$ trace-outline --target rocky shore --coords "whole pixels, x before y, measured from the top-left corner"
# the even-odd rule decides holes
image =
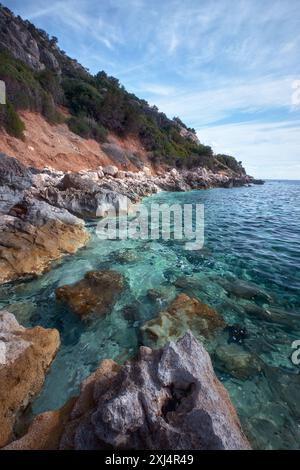
[[[227,392],[215,376],[209,356],[202,343],[227,326],[217,312],[199,301],[182,294],[156,318],[146,323],[141,332],[150,344],[159,349],[141,348],[137,359],[127,363],[122,368],[110,360],[105,361],[82,385],[80,396],[71,400],[60,410],[46,412],[36,417],[28,428],[24,415],[26,409],[42,388],[46,373],[59,347],[59,331],[40,328],[26,329],[19,325],[12,313],[0,311],[0,446],[9,449],[208,449],[246,449],[250,448]],[[27,167],[15,159],[0,153],[0,284],[40,274],[50,267],[51,262],[72,253],[85,246],[90,238],[84,224],[87,218],[103,217],[111,207],[120,210],[126,197],[132,205],[145,196],[162,191],[184,191],[217,187],[231,187],[258,183],[252,177],[227,174],[215,174],[203,168],[192,171],[178,171],[173,169],[163,174],[154,174],[146,167],[138,173],[121,171],[111,165],[69,174],[48,168],[41,171]],[[114,271],[88,272],[85,277],[74,285],[60,287],[56,293],[58,301],[67,303],[71,310],[83,319],[92,314],[107,315],[123,287],[123,277]],[[189,332],[190,328],[199,332],[196,339]]]
[[[29,449],[53,449],[74,450],[107,449],[123,450],[144,449],[156,450],[171,449],[177,450],[196,449],[217,449],[221,450],[250,449],[250,445],[242,430],[237,416],[227,392],[214,373],[209,355],[201,344],[197,342],[191,333],[186,333],[181,339],[167,344],[164,348],[153,350],[147,347],[141,347],[137,358],[127,363],[122,367],[111,360],[103,361],[99,368],[87,379],[83,382],[80,395],[75,399],[70,400],[61,410],[44,413],[36,417],[25,435],[4,448],[8,450]]]
[[[115,208],[118,212],[127,197],[128,205],[138,202],[141,198],[160,191],[187,191],[193,189],[204,189],[214,187],[229,187],[261,183],[248,176],[241,176],[220,173],[215,174],[201,167],[193,171],[180,171],[173,169],[163,174],[153,175],[147,167],[137,173],[121,171],[115,166],[100,167],[96,170],[87,170],[76,173],[66,173],[48,168],[41,171],[26,167],[16,159],[0,154],[0,230],[1,234],[0,255],[0,283],[15,280],[26,276],[40,274],[48,268],[51,262],[67,254],[72,254],[85,245],[89,238],[85,225],[84,219],[104,216],[110,208]]]

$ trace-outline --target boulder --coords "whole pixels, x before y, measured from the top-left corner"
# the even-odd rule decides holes
[[[13,314],[5,311],[0,311],[0,344],[1,348],[0,361],[0,447],[4,446],[13,438],[16,419],[20,416],[22,412],[40,391],[45,379],[45,375],[55,356],[59,346],[59,334],[57,330],[38,327],[27,329],[19,325]]]
[[[144,165],[143,170],[144,174],[148,177],[150,177],[152,174],[151,169],[149,167],[145,166]]]
[[[112,165],[108,165],[103,168],[103,171],[104,175],[115,176],[117,176],[118,172],[119,171],[117,167]]]
[[[89,235],[84,226],[83,222],[73,216],[66,211],[62,211],[39,201],[34,201],[32,205],[17,204],[11,210],[9,215],[0,215],[0,283],[2,283],[33,275],[40,274],[46,270],[52,261],[58,259],[67,254],[72,254],[85,245],[89,238]]]
[[[145,449],[156,450],[177,450],[250,449],[250,445],[241,428],[239,420],[225,388],[218,380],[214,372],[209,355],[190,332],[176,342],[171,342],[162,349],[154,350],[141,346],[138,358],[127,363],[121,368],[112,361],[105,361],[101,366],[89,379],[84,382],[80,396],[72,411],[60,443],[60,449],[74,449],[78,450],[95,449],[133,450]]]
[[[101,316],[107,314],[111,309],[120,293],[123,289],[123,278],[121,274],[115,271],[102,271],[94,272],[92,271],[87,273],[83,279],[72,285],[67,285],[60,287],[56,290],[57,299],[66,302],[73,312],[83,318],[91,314],[95,314]]]
[[[213,309],[207,305],[194,298],[191,298],[184,294],[180,294],[169,306],[167,309],[160,312],[159,316],[145,323],[141,329],[144,335],[146,342],[155,346],[162,346],[168,341],[176,339],[183,335],[186,331],[191,330],[196,337],[201,341],[211,338],[217,331],[225,327],[225,323],[221,316]]]

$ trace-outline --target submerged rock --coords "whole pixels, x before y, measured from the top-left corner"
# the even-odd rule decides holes
[[[209,355],[201,344],[197,342],[191,333],[187,334],[175,343],[171,342],[162,349],[157,350],[141,347],[138,358],[126,364],[121,368],[112,361],[104,361],[99,369],[87,380],[83,383],[81,394],[70,416],[70,420],[63,433],[60,445],[61,449],[149,449],[153,450],[222,449],[251,449],[241,427],[237,415],[227,392],[214,373]]]
[[[87,273],[83,279],[72,285],[67,285],[60,287],[56,290],[57,299],[66,302],[72,311],[81,317],[85,317],[91,314],[95,314],[101,316],[106,314],[110,311],[118,296],[123,289],[123,276],[119,273],[115,271],[92,271]]]
[[[222,370],[224,370],[231,375],[236,378],[244,380],[258,373],[262,370],[261,362],[253,355],[245,350],[240,346],[236,344],[232,343],[222,346],[218,346],[215,351],[215,358],[221,366]]]
[[[16,419],[40,391],[45,379],[45,375],[55,356],[59,346],[59,334],[57,330],[38,327],[27,329],[19,325],[13,314],[5,311],[0,311],[0,358],[0,447],[6,445],[13,437]]]
[[[265,292],[265,291],[254,284],[250,283],[240,280],[235,280],[231,282],[222,278],[219,282],[222,286],[228,293],[244,299],[251,300],[251,299],[256,300],[260,300],[264,302],[268,302],[273,301],[269,294]]]
[[[216,331],[225,327],[225,322],[219,314],[214,309],[194,298],[191,298],[184,294],[180,294],[170,305],[166,310],[160,312],[159,316],[145,323],[141,328],[147,341],[156,346],[160,346],[171,340],[174,340],[183,335],[187,330],[191,330],[198,340],[202,341],[214,335]]]

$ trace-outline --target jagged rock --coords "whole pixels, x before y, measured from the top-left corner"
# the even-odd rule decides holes
[[[67,285],[60,287],[56,290],[56,295],[58,299],[67,303],[72,311],[81,317],[85,317],[90,314],[103,315],[107,314],[111,309],[118,296],[123,288],[123,278],[120,273],[113,271],[100,271],[96,272],[88,272],[82,280],[72,285]]]
[[[85,191],[89,192],[97,190],[97,186],[92,184],[92,187],[90,182],[94,183],[93,181],[89,181],[88,178],[83,178],[83,174],[73,173],[68,173],[64,175],[57,187],[60,191],[65,191],[69,189],[75,190],[79,190],[83,192]]]
[[[0,311],[0,343],[1,347],[0,376],[0,447],[6,445],[13,437],[13,432],[16,419],[39,392],[45,379],[45,375],[55,356],[59,346],[59,334],[57,330],[53,329],[45,329],[41,327],[37,327],[30,329],[26,329],[18,323],[13,314],[5,311]]]
[[[198,340],[202,341],[213,336],[218,330],[225,327],[225,323],[221,316],[213,309],[194,298],[191,298],[184,294],[180,294],[165,311],[160,312],[159,316],[145,323],[141,329],[147,342],[156,346],[161,346],[168,341],[176,339],[184,334],[187,330],[191,330]]]
[[[29,275],[41,274],[50,264],[54,260],[58,259],[66,254],[72,254],[85,245],[89,238],[88,232],[85,229],[83,222],[67,212],[41,202],[42,201],[34,201],[30,207],[22,204],[16,205],[10,211],[12,215],[0,215],[0,283],[14,280]]]
[[[117,167],[112,165],[108,165],[103,168],[103,173],[106,175],[113,176],[117,176],[118,172],[119,171]]]
[[[109,211],[125,211],[130,210],[131,202],[123,194],[99,187],[92,187],[87,181],[85,189],[76,189],[70,188],[66,190],[60,190],[56,187],[49,187],[39,193],[46,201],[55,206],[63,208],[80,217],[87,218],[105,217]]]
[[[127,363],[121,368],[111,361],[105,361],[102,365],[83,385],[80,396],[70,416],[70,420],[63,433],[60,445],[60,449],[131,449],[169,450],[206,449],[251,449],[242,430],[234,408],[227,392],[214,373],[210,358],[204,347],[195,340],[191,333],[188,333],[175,343],[169,343],[164,349],[154,350],[144,347],[140,348],[139,357],[135,360]]]
[[[8,186],[13,189],[23,190],[30,187],[32,183],[32,174],[29,169],[20,162],[15,158],[9,157],[3,153],[0,153],[0,186]]]

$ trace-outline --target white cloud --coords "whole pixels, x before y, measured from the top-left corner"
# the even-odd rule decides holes
[[[152,94],[152,95],[161,96],[170,96],[170,95],[174,96],[175,91],[174,87],[172,87],[167,85],[151,83],[142,83],[140,86],[140,91]]]
[[[216,153],[224,153],[226,148],[228,154],[235,155],[238,160],[242,160],[249,174],[252,174],[257,177],[273,179],[300,179],[300,120],[295,121],[271,123],[242,123],[208,127],[198,129],[197,133],[201,141],[212,146]]]

